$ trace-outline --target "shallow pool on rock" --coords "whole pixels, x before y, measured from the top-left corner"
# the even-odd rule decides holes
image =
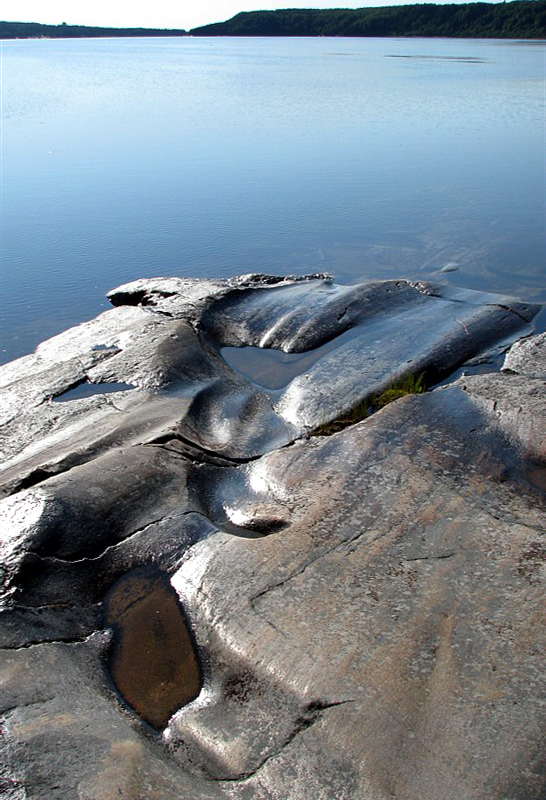
[[[130,390],[136,388],[132,384],[113,382],[115,383],[93,383],[85,381],[52,398],[54,402],[65,402],[89,397],[97,395]]]
[[[236,347],[229,346],[221,348],[221,354],[228,365],[261,387],[273,391],[285,388],[292,379],[306,372],[325,355],[358,335],[359,328],[355,327],[339,335],[319,347],[300,353],[287,353],[279,349],[250,346]]]
[[[134,570],[118,580],[110,590],[105,600],[105,622],[113,628],[114,636],[108,667],[115,686],[123,698],[143,720],[158,729],[164,728],[175,711],[197,697],[202,685],[201,672],[185,617],[176,593],[170,584],[168,576],[154,565]]]

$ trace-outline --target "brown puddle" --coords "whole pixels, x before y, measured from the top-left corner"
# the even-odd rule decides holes
[[[168,576],[156,567],[135,569],[116,582],[105,597],[105,612],[106,624],[113,627],[114,636],[108,664],[111,676],[117,689],[123,698],[143,720],[158,729],[164,728],[175,711],[197,697],[202,685],[201,673],[185,618],[176,594],[169,582]]]

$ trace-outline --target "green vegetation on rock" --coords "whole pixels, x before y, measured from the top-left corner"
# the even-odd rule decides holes
[[[393,384],[381,392],[361,401],[341,417],[324,424],[311,433],[315,436],[327,436],[338,432],[365,419],[372,414],[405,395],[425,393],[427,389],[423,375],[416,376],[408,375]]]
[[[371,412],[379,410],[390,403],[408,394],[420,394],[426,392],[426,387],[423,375],[416,376],[409,375],[404,378],[394,383],[388,388],[382,392],[370,398],[369,403]]]

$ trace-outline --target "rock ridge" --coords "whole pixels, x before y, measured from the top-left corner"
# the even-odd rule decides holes
[[[157,797],[241,800],[331,798],[352,800],[540,799],[546,782],[540,755],[544,722],[545,566],[544,523],[546,458],[544,336],[531,332],[537,307],[514,299],[424,282],[380,281],[340,287],[327,275],[277,277],[252,274],[228,279],[161,278],[135,281],[108,293],[114,308],[52,339],[0,370],[2,382],[1,621],[0,791],[7,797],[153,800]],[[309,434],[407,375],[425,374],[429,386],[499,347],[508,350],[501,371],[480,374],[472,367],[451,383],[397,400],[369,417],[327,437]],[[88,398],[55,400],[77,384],[90,390]],[[223,356],[224,347],[242,352],[236,367]],[[261,376],[267,368],[279,372],[272,390]]]

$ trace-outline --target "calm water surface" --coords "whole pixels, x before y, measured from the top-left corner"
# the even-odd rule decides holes
[[[106,290],[134,278],[163,275],[224,276],[251,271],[281,273],[331,272],[340,283],[391,277],[440,278],[457,285],[515,294],[525,299],[546,301],[545,277],[544,44],[477,40],[383,39],[168,39],[12,41],[2,43],[3,96],[2,255],[2,362],[31,351],[38,342],[107,308]]]

